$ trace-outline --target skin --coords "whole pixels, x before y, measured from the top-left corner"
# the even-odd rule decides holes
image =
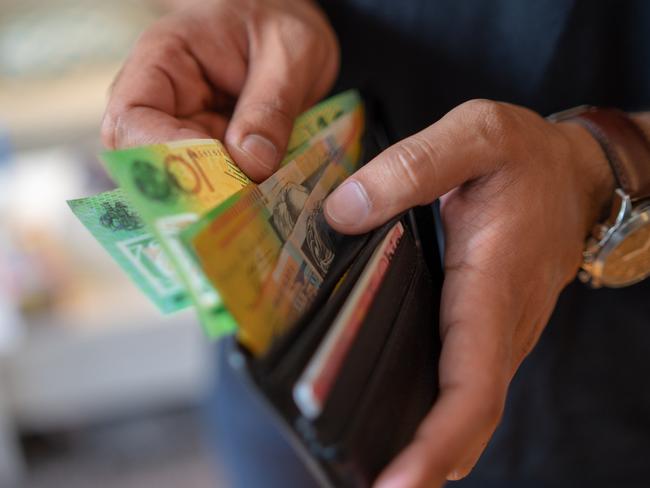
[[[441,317],[440,396],[411,444],[377,480],[377,487],[434,487],[469,474],[501,418],[508,386],[519,365],[537,342],[561,291],[575,276],[586,236],[605,210],[614,189],[613,175],[599,146],[583,128],[571,123],[552,124],[526,108],[485,100],[473,100],[460,105],[431,126],[389,148],[348,179],[326,200],[325,214],[332,227],[347,233],[360,233],[376,227],[407,208],[440,198],[447,243]],[[214,137],[225,141],[232,156],[251,178],[258,181],[273,173],[286,146],[294,117],[325,95],[336,77],[339,59],[336,37],[320,10],[308,0],[214,0],[194,4],[165,17],[143,33],[113,86],[102,128],[103,142],[111,148],[197,137]],[[650,114],[634,116],[650,135]]]
[[[295,117],[323,97],[331,86],[338,71],[338,44],[334,33],[321,12],[310,2],[303,0],[224,0],[195,3],[164,17],[142,34],[113,85],[102,125],[102,140],[108,148],[126,147],[168,140],[213,137],[225,141],[228,150],[248,176],[255,180],[264,179],[276,169],[284,152]]]

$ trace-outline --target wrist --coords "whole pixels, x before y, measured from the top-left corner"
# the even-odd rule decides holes
[[[557,128],[562,131],[569,142],[570,148],[570,155],[575,171],[575,177],[582,200],[582,206],[585,210],[584,215],[584,225],[585,235],[588,235],[595,224],[603,220],[608,214],[614,192],[616,187],[615,178],[607,158],[599,143],[585,127],[573,121],[566,121],[556,124]]]

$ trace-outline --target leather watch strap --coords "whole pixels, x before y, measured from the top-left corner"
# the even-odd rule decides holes
[[[650,198],[650,143],[639,126],[624,112],[619,109],[590,107],[569,118],[581,124],[591,133],[600,144],[604,151],[614,172],[619,186],[634,200]]]

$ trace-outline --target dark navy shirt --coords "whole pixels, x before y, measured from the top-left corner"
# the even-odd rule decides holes
[[[364,86],[380,97],[386,107],[390,124],[399,138],[428,126],[457,104],[472,98],[489,98],[528,106],[544,115],[584,103],[616,106],[628,110],[650,109],[650,1],[546,0],[322,0],[339,36],[342,50],[342,72],[337,89]],[[472,475],[456,487],[650,486],[650,280],[625,289],[593,291],[576,282],[563,292],[554,314],[536,349],[523,364],[512,383],[504,419]],[[547,236],[550,247],[563,236]]]

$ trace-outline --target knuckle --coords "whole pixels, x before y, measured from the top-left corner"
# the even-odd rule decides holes
[[[171,22],[172,19],[163,18],[155,23],[143,32],[137,40],[132,51],[131,58],[135,52],[139,58],[147,59],[150,62],[158,62],[162,60],[169,64],[175,63],[186,52],[186,43],[182,25],[176,25]]]
[[[397,145],[390,151],[388,161],[390,170],[393,176],[406,190],[418,198],[418,203],[426,203],[426,182],[435,178],[435,152],[431,144],[423,138],[418,136],[413,136],[406,139]]]
[[[250,128],[262,126],[262,128],[274,134],[280,132],[285,133],[291,130],[293,123],[293,117],[290,102],[286,98],[277,92],[263,100],[254,100],[244,103],[241,107],[240,112],[243,116],[239,121],[240,126],[244,126],[242,131],[246,132]]]
[[[152,24],[140,34],[135,44],[135,48],[145,48],[147,49],[158,44],[165,39],[167,31],[165,24],[165,19],[161,19]]]
[[[261,40],[271,36],[278,40],[286,48],[289,59],[302,60],[308,57],[313,60],[315,56],[320,55],[331,45],[330,38],[335,37],[321,13],[309,7],[300,6],[293,9],[288,9],[281,4],[264,5],[250,11],[248,15],[248,21]]]
[[[323,42],[318,29],[301,18],[290,14],[287,14],[280,17],[277,24],[277,31],[283,45],[287,47],[287,54],[293,62],[297,62],[314,61],[315,59],[322,60],[326,51],[327,43]]]
[[[498,147],[507,146],[516,141],[514,137],[518,123],[518,117],[511,106],[503,103],[482,99],[476,99],[465,102],[461,107],[463,111],[466,115],[477,136],[490,145]]]
[[[170,66],[179,65],[183,65],[179,62],[184,55],[184,47],[182,41],[173,34],[159,40],[151,51],[152,60],[164,60],[165,64]]]
[[[295,41],[301,41],[311,46],[315,46],[317,43],[317,37],[312,25],[310,25],[301,18],[293,15],[288,15],[284,17],[284,26],[286,30],[287,37]]]
[[[292,120],[291,111],[287,108],[289,103],[281,94],[275,94],[263,101],[251,101],[243,107],[248,113],[255,114],[265,119],[273,119],[273,123],[282,123],[282,125],[291,124]]]

